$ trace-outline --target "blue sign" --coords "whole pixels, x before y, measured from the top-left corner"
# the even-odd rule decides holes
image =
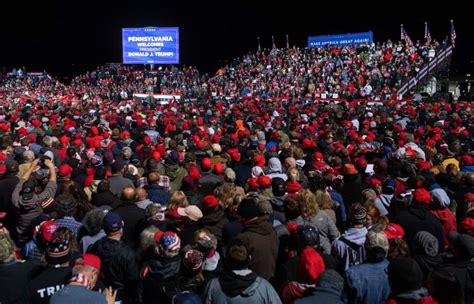
[[[175,27],[171,28],[162,28],[149,27],[145,28],[122,28],[123,64],[179,64],[179,28]]]
[[[328,45],[337,46],[356,45],[367,44],[371,44],[373,41],[373,32],[364,32],[360,33],[356,33],[339,35],[313,36],[308,36],[308,47],[323,47]]]

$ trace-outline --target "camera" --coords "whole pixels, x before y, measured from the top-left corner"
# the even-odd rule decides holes
[[[45,169],[46,168],[45,164],[45,160],[50,159],[49,157],[43,155],[43,156],[40,157],[38,164],[41,168]]]

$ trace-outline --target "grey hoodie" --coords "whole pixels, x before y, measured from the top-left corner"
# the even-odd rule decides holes
[[[341,262],[344,267],[344,272],[350,267],[364,262],[366,257],[365,256],[365,250],[364,245],[366,240],[366,236],[368,232],[367,228],[350,228],[343,233],[343,235],[334,241],[331,248],[331,255],[336,256]],[[355,261],[355,263],[351,262],[351,260],[357,260],[356,251],[350,247],[347,243],[342,240],[342,237],[355,247],[360,247],[362,253],[360,257],[361,261]]]
[[[278,304],[282,303],[278,295],[270,283],[261,277],[257,277],[254,283],[247,288],[238,295],[232,298],[225,294],[223,291],[218,278],[215,278],[210,281],[207,287],[206,293],[205,303],[211,304],[246,304],[250,303],[255,304],[262,304],[267,303]]]
[[[21,177],[20,181],[15,188],[12,195],[12,205],[17,216],[16,225],[16,231],[19,244],[23,245],[31,239],[32,233],[31,225],[36,218],[43,213],[39,203],[47,198],[54,198],[57,188],[57,183],[54,181],[49,181],[43,191],[39,194],[34,193],[33,197],[30,199],[24,199],[21,194],[23,186],[23,184],[27,181]]]
[[[299,226],[308,225],[315,227],[319,231],[320,239],[320,246],[324,254],[330,254],[331,250],[331,243],[336,240],[339,235],[339,231],[334,223],[325,212],[321,211],[316,215],[308,220],[304,220],[300,215],[295,221]]]
[[[271,157],[268,163],[268,170],[267,175],[273,179],[274,178],[279,177],[283,179],[285,181],[287,181],[288,178],[286,174],[283,174],[282,165],[279,159],[274,157],[272,159]]]

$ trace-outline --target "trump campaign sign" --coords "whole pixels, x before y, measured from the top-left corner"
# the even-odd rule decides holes
[[[369,44],[373,43],[373,32],[362,32],[360,33],[356,33],[337,35],[313,36],[308,36],[308,47],[323,47],[328,45],[337,46],[356,45]]]
[[[175,27],[160,28],[154,27],[147,27],[143,28],[123,28],[122,30],[123,64],[179,64],[179,28]]]

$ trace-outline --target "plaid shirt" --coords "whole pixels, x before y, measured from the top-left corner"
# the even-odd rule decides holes
[[[36,240],[31,240],[31,241],[27,243],[23,249],[22,248],[21,254],[24,259],[31,259],[39,261],[43,258],[44,251],[43,253],[38,247],[35,241]]]
[[[158,186],[162,187],[165,192],[169,192],[170,190],[170,180],[168,176],[165,176],[161,175],[158,184]],[[143,177],[138,180],[138,186],[143,188],[144,186],[148,185],[148,182],[146,177]]]
[[[79,232],[83,225],[79,222],[76,221],[73,217],[65,216],[65,217],[55,220],[55,222],[59,227],[63,227],[67,228],[73,232],[74,236],[78,237]]]

